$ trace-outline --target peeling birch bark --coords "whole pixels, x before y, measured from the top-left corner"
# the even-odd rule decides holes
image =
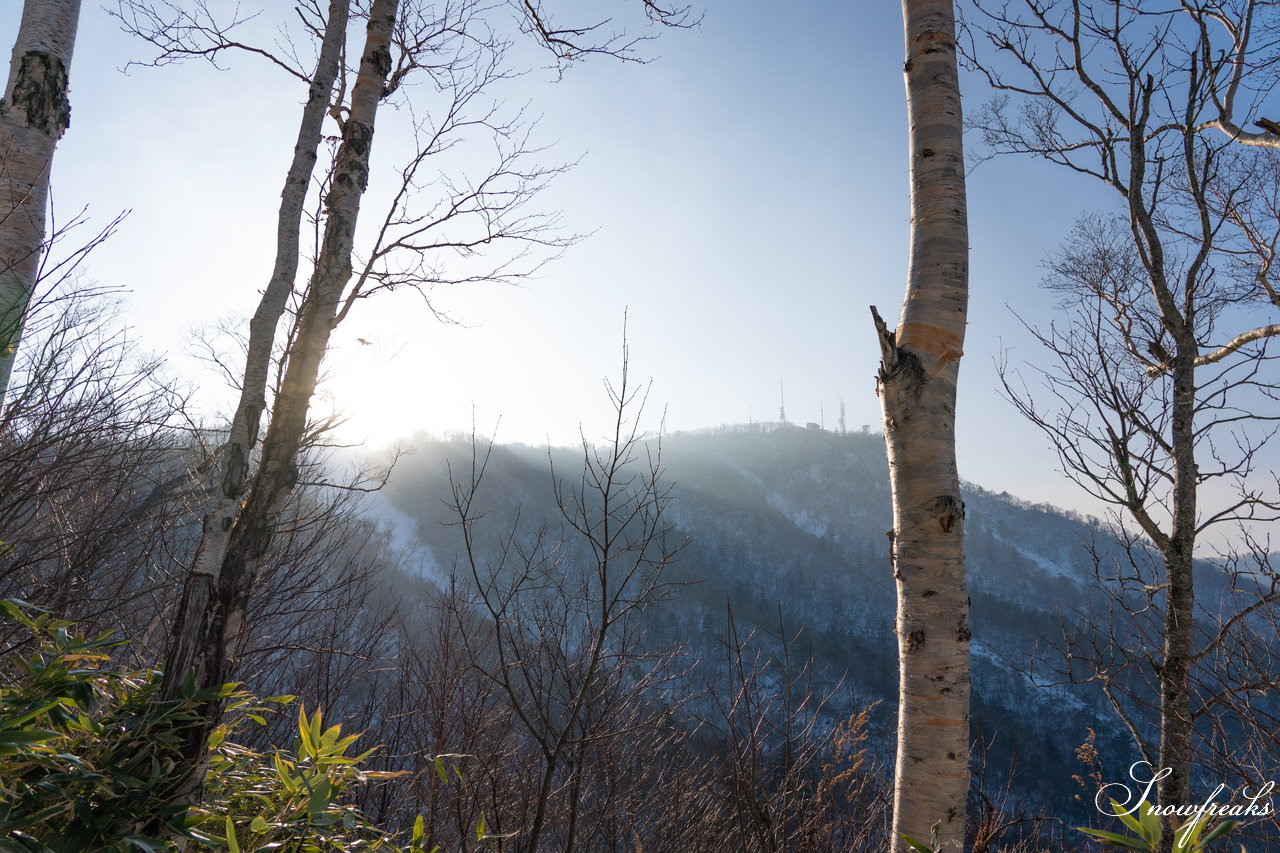
[[[326,202],[329,218],[319,264],[308,291],[283,382],[275,402],[260,461],[254,471],[250,465],[266,405],[265,392],[277,328],[294,288],[298,266],[301,218],[308,185],[317,161],[324,119],[329,111],[350,17],[350,0],[331,0],[327,25],[284,189],[278,219],[277,257],[270,280],[252,320],[241,394],[226,443],[220,448],[216,474],[197,552],[185,583],[166,660],[163,693],[172,699],[189,686],[197,690],[218,686],[232,679],[231,653],[240,633],[260,560],[270,543],[280,510],[297,483],[296,457],[305,432],[307,412],[340,293],[350,275],[352,242],[363,182],[353,194],[351,180],[335,181]],[[373,121],[390,66],[389,42],[399,0],[378,0],[371,15],[366,55],[373,48],[381,62],[362,62],[339,155],[338,172],[342,175],[344,160],[356,160],[346,169],[366,175]],[[177,802],[196,801],[202,788],[206,757],[204,745],[222,710],[215,702],[203,709],[203,722],[187,730],[178,753],[186,772],[170,797]],[[332,273],[321,281],[322,271],[345,265],[346,278]]]
[[[45,223],[50,171],[55,147],[70,122],[68,79],[81,4],[79,0],[26,0],[23,11],[0,112],[0,406],[7,390],[29,303],[35,289],[42,247],[45,240]]]

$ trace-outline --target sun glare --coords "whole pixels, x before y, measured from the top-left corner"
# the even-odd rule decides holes
[[[366,344],[358,338],[353,347],[345,347],[332,360],[332,364],[317,393],[317,402],[327,414],[333,414],[338,421],[332,433],[336,440],[345,444],[361,444],[376,448],[407,437],[422,426],[423,411],[420,398],[412,393],[388,356],[374,344]]]

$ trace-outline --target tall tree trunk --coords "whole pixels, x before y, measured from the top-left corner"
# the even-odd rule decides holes
[[[271,277],[251,322],[240,398],[225,442],[219,451],[199,547],[185,582],[174,633],[166,658],[164,693],[171,696],[190,673],[201,684],[218,683],[215,676],[205,674],[201,668],[215,663],[206,657],[204,641],[209,628],[198,629],[191,620],[199,614],[211,613],[212,603],[218,601],[218,580],[247,484],[251,453],[257,442],[277,327],[294,287],[299,260],[300,226],[306,194],[317,160],[324,119],[330,106],[348,24],[350,0],[332,0],[318,63],[312,79],[291,163],[282,192],[277,224],[277,253]]]
[[[343,129],[342,139],[325,203],[326,222],[317,263],[301,306],[281,386],[276,397],[261,454],[242,505],[225,495],[230,489],[243,484],[262,406],[256,397],[243,402],[234,427],[242,444],[229,446],[225,459],[224,497],[215,512],[206,517],[204,535],[175,619],[175,633],[166,663],[166,695],[175,695],[189,678],[197,689],[217,686],[229,679],[232,669],[229,653],[242,627],[259,563],[272,541],[281,509],[298,481],[297,458],[305,436],[309,407],[342,293],[352,274],[352,252],[361,199],[366,188],[377,107],[384,93],[392,62],[390,42],[400,0],[373,0],[364,50]],[[191,728],[181,749],[190,773],[174,799],[193,799],[199,792],[204,742],[221,711],[214,703],[205,709],[203,725]],[[265,366],[266,362],[254,362],[252,347],[248,371]],[[292,172],[285,193],[298,188]],[[292,250],[296,251],[296,227],[291,230]],[[329,89],[321,85],[311,91],[324,90],[326,106]],[[263,333],[275,323],[262,320]],[[288,262],[278,257],[277,272]]]
[[[68,77],[81,5],[80,0],[27,0],[24,6],[0,113],[0,406],[8,386],[25,317],[36,282],[44,235],[50,170],[55,147],[69,123]]]
[[[1196,459],[1196,362],[1200,352],[1196,331],[1196,278],[1193,270],[1184,272],[1180,287],[1168,272],[1164,243],[1147,197],[1137,189],[1145,186],[1149,163],[1146,134],[1131,133],[1129,187],[1127,195],[1131,231],[1149,275],[1152,294],[1159,311],[1161,327],[1174,341],[1175,352],[1170,371],[1172,382],[1171,420],[1169,441],[1173,484],[1168,535],[1164,535],[1144,508],[1138,522],[1160,551],[1164,562],[1166,590],[1162,660],[1158,669],[1160,720],[1159,769],[1169,771],[1157,784],[1157,798],[1160,806],[1190,805],[1194,726],[1190,709],[1190,676],[1193,653],[1194,593],[1193,564],[1197,533],[1197,493],[1199,474]],[[1186,130],[1183,155],[1192,186],[1196,185],[1199,162],[1194,146],[1194,132]],[[1172,853],[1176,827],[1167,815],[1161,817],[1163,833],[1157,853]],[[1141,127],[1146,127],[1154,90],[1148,85],[1135,101]]]
[[[939,846],[963,850],[968,785],[969,642],[968,603],[963,546],[963,507],[956,465],[954,439],[956,386],[966,321],[968,277],[968,248],[961,108],[956,58],[954,9],[951,0],[904,0],[907,99],[910,139],[912,234],[907,293],[896,334],[872,308],[882,353],[877,389],[882,402],[894,506],[891,557],[898,598],[896,629],[899,644],[900,692],[892,850],[907,851],[902,833],[927,842],[936,823]]]
[[[1192,804],[1191,783],[1194,726],[1190,706],[1190,678],[1193,649],[1194,604],[1195,600],[1193,566],[1195,544],[1198,473],[1195,457],[1195,434],[1194,419],[1196,388],[1194,360],[1198,354],[1197,341],[1187,325],[1174,334],[1179,347],[1172,368],[1173,388],[1172,436],[1174,479],[1173,512],[1170,537],[1162,545],[1167,587],[1164,618],[1164,645],[1160,672],[1160,767],[1171,772],[1157,784],[1160,805]],[[1157,853],[1171,853],[1175,839],[1175,826],[1163,817],[1164,831]]]

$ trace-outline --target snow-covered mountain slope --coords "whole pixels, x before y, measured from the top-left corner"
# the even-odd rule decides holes
[[[893,584],[887,554],[890,500],[882,437],[875,434],[836,434],[819,430],[755,425],[668,436],[661,441],[663,480],[673,487],[667,518],[675,525],[671,538],[685,542],[669,578],[684,583],[667,602],[646,612],[652,641],[680,644],[706,665],[723,659],[720,640],[728,604],[742,630],[773,634],[803,630],[801,643],[834,685],[842,676],[860,701],[884,700],[878,726],[888,744],[897,682]],[[1119,726],[1097,695],[1078,688],[1036,688],[1025,674],[1032,652],[1059,633],[1059,614],[1089,603],[1095,562],[1084,542],[1104,556],[1117,548],[1098,524],[969,485],[966,490],[966,530],[970,572],[975,730],[989,745],[991,768],[1007,767],[1012,756],[1036,771],[1018,784],[1023,793],[1043,801],[1071,796],[1075,749],[1093,728],[1104,750],[1120,751],[1128,747]],[[517,525],[528,533],[544,527],[559,536],[551,467],[560,481],[572,484],[580,475],[582,450],[493,447],[476,500],[485,513],[481,522],[497,535]],[[465,442],[422,441],[401,462],[384,496],[397,512],[413,519],[413,531],[434,566],[449,566],[461,543],[449,509],[450,483],[470,477],[473,451]]]

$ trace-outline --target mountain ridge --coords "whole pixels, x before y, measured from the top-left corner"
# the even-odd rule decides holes
[[[670,520],[684,545],[670,572],[682,586],[647,622],[656,640],[683,645],[698,660],[714,659],[728,606],[742,629],[768,635],[802,629],[818,669],[828,672],[827,687],[842,678],[861,702],[881,702],[875,725],[882,745],[891,744],[892,708],[896,702],[895,598],[888,557],[891,508],[883,441],[877,432],[840,433],[789,426],[738,425],[653,437],[644,447],[660,455],[663,481],[671,487]],[[1091,601],[1095,557],[1082,543],[1088,538],[1098,559],[1116,558],[1118,546],[1098,521],[964,483],[967,552],[970,569],[974,734],[985,746],[991,774],[1004,779],[1011,764],[1036,769],[1036,776],[1012,781],[1013,792],[1060,814],[1077,814],[1075,748],[1094,730],[1103,755],[1121,760],[1132,750],[1122,728],[1093,689],[1037,688],[1031,682],[1032,659],[1068,609]],[[470,470],[473,448],[464,440],[418,438],[384,491],[389,505],[412,520],[414,537],[440,580],[458,552],[458,533],[448,514],[449,479]],[[558,523],[552,479],[577,471],[582,448],[533,448],[527,445],[491,445],[479,494],[487,523],[497,528],[554,529]]]

